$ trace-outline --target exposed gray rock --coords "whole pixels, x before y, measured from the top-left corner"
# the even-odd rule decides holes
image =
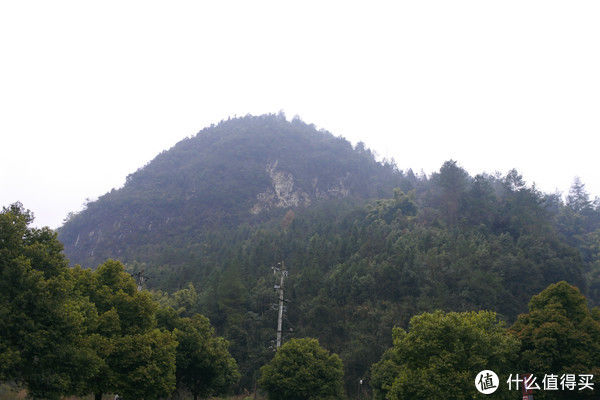
[[[257,201],[250,210],[250,214],[258,214],[263,211],[273,208],[284,208],[310,205],[313,200],[320,200],[334,198],[341,198],[349,195],[349,191],[345,183],[349,175],[347,175],[339,179],[338,183],[324,190],[320,190],[318,186],[318,178],[315,177],[312,182],[312,195],[300,189],[295,187],[294,177],[291,173],[280,170],[277,170],[278,164],[277,159],[275,162],[267,164],[266,171],[271,179],[271,186],[257,195]]]

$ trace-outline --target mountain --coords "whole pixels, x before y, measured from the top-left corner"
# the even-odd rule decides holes
[[[439,309],[450,311],[494,310],[509,324],[526,311],[529,299],[551,284],[563,280],[579,287],[595,305],[600,302],[600,202],[591,202],[582,183],[576,182],[565,202],[557,194],[545,194],[526,184],[515,169],[504,175],[471,175],[452,160],[444,162],[439,171],[428,176],[399,171],[393,163],[379,163],[361,143],[353,147],[346,141],[296,119],[289,122],[281,114],[231,119],[205,129],[192,138],[185,139],[127,178],[125,186],[89,203],[84,211],[72,216],[58,232],[71,262],[93,267],[108,258],[124,260],[132,274],[143,270],[155,298],[185,317],[199,312],[207,316],[218,332],[231,342],[231,352],[238,362],[242,375],[240,389],[254,387],[260,367],[271,359],[276,320],[273,267],[284,260],[289,272],[285,285],[284,341],[292,337],[316,337],[325,348],[339,354],[344,362],[347,393],[356,392],[356,381],[369,378],[369,369],[392,344],[392,326],[406,327],[412,315]]]
[[[389,163],[379,163],[361,143],[354,148],[348,141],[325,131],[320,131],[298,119],[288,122],[283,114],[230,119],[202,130],[194,137],[182,140],[169,150],[161,153],[145,166],[127,177],[124,187],[114,190],[87,204],[86,209],[70,218],[58,231],[71,262],[93,267],[110,256],[129,261],[136,260],[142,249],[157,245],[171,245],[176,247],[189,242],[189,237],[199,237],[213,230],[266,220],[284,210],[302,208],[331,199],[363,200],[391,195],[393,188],[399,185],[402,175]],[[142,257],[151,262],[152,258]]]

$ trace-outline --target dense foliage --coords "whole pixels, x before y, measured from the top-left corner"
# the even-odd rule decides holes
[[[28,225],[33,221],[33,215],[18,203],[4,208],[0,214],[0,381],[13,380],[24,383],[28,388],[31,396],[35,398],[58,399],[61,394],[77,391],[83,380],[94,372],[93,355],[86,351],[85,336],[88,331],[86,321],[88,316],[93,313],[93,307],[87,299],[66,296],[73,288],[73,283],[67,267],[67,262],[62,254],[62,246],[56,239],[56,234],[48,229],[29,229]]]
[[[223,338],[214,336],[214,330],[207,319],[201,315],[197,314],[190,318],[181,318],[175,321],[175,336],[179,344],[177,350],[177,380],[178,388],[189,391],[193,396],[195,400],[225,393],[236,383],[239,378],[236,362],[228,352],[228,343]]]
[[[86,320],[88,331],[85,338],[88,349],[94,356],[98,370],[86,379],[87,385],[78,391],[83,394],[91,392],[96,394],[96,398],[100,399],[103,393],[119,393],[127,397],[150,399],[168,395],[175,389],[175,350],[177,343],[171,333],[157,329],[155,315],[158,306],[152,299],[148,292],[139,292],[133,278],[126,272],[120,262],[109,260],[93,271],[82,269],[78,266],[70,271],[74,278],[75,286],[72,295],[81,298],[89,299],[94,306],[93,313]]]
[[[331,400],[343,398],[343,367],[341,359],[335,354],[331,354],[319,345],[317,339],[292,339],[281,347],[270,362],[261,368],[261,375],[259,384],[268,394],[270,400]]]
[[[204,392],[222,392],[238,379],[236,364],[227,351],[227,342],[215,336],[206,318],[195,314],[190,320],[174,315],[173,327],[159,326],[156,316],[170,313],[158,304],[147,291],[139,291],[133,279],[120,262],[109,260],[93,271],[79,267],[69,268],[55,233],[47,229],[34,229],[27,227],[33,220],[32,214],[17,203],[3,209],[0,216],[0,382],[11,381],[25,386],[31,398],[57,399],[69,394],[85,395],[92,393],[100,400],[103,393],[118,393],[128,399],[159,399],[172,394],[176,387],[176,361],[180,361],[180,372],[205,366],[206,362],[196,357],[202,350],[219,369],[204,384]]]
[[[565,282],[560,282],[550,286],[530,300],[528,313],[520,315],[511,329],[521,342],[520,357],[520,369],[541,376],[545,374],[555,374],[560,377],[564,374],[592,374],[597,377],[600,373],[600,309],[589,310],[585,298],[578,289]],[[587,391],[581,392],[572,392],[567,391],[559,398],[572,399],[579,399],[594,396],[594,391]],[[535,398],[545,399],[544,392]]]
[[[241,366],[243,387],[252,388],[258,368],[269,359],[276,317],[271,266],[284,259],[290,271],[285,294],[289,300],[284,325],[287,336],[311,336],[342,357],[345,367],[346,390],[353,394],[358,380],[367,376],[369,368],[391,344],[391,328],[395,325],[406,327],[411,316],[436,309],[451,311],[493,310],[510,323],[525,310],[530,297],[554,282],[566,280],[589,292],[591,300],[596,301],[591,291],[597,258],[586,261],[578,247],[567,243],[558,225],[570,207],[523,184],[518,175],[470,177],[452,161],[430,178],[417,180],[408,194],[398,190],[393,197],[355,206],[338,201],[323,203],[259,225],[244,225],[235,230],[216,232],[202,243],[204,252],[201,259],[169,274],[167,266],[145,266],[153,275],[152,284],[173,291],[182,305],[208,316],[219,332],[232,342],[232,353]],[[458,178],[465,181],[462,186],[444,183]],[[457,187],[463,188],[458,194],[443,192]],[[188,280],[194,284],[177,291]],[[460,206],[446,206],[450,200]]]
[[[106,193],[96,201],[88,203],[84,211],[71,215],[58,234],[72,262],[93,267],[108,258],[118,258],[124,261],[149,261],[178,266],[196,261],[202,255],[202,247],[189,248],[190,243],[201,243],[206,234],[215,229],[234,228],[241,223],[260,221],[283,205],[304,207],[321,200],[339,198],[360,199],[380,197],[388,194],[400,182],[392,163],[381,164],[376,162],[372,154],[361,145],[355,148],[346,140],[306,124],[297,118],[290,122],[281,114],[231,119],[202,130],[196,136],[182,140],[169,150],[163,152],[148,164],[129,176],[123,188]]]
[[[500,378],[505,380],[514,367],[518,355],[519,341],[509,333],[493,312],[482,311],[478,312],[448,313],[438,312],[426,313],[411,318],[408,332],[398,328],[394,329],[393,347],[386,352],[381,361],[373,366],[372,381],[376,399],[422,399],[441,400],[448,399],[465,400],[475,398],[478,393],[473,383],[476,372],[489,369],[503,374]],[[494,394],[494,398],[503,399],[515,398],[506,390],[500,390]]]
[[[422,312],[492,310],[510,323],[526,310],[530,297],[562,279],[578,287],[595,305],[600,302],[600,203],[590,201],[583,184],[577,180],[564,203],[558,194],[545,194],[526,184],[518,173],[471,176],[454,161],[445,162],[439,171],[429,176],[400,171],[391,163],[377,163],[371,152],[295,119],[290,123],[281,116],[269,115],[227,120],[181,142],[130,176],[124,187],[106,194],[69,219],[59,232],[70,258],[94,267],[96,261],[113,256],[125,261],[130,272],[144,271],[157,298],[164,297],[186,317],[198,312],[208,317],[218,333],[228,339],[242,375],[239,388],[254,388],[260,367],[271,358],[276,316],[271,267],[284,260],[290,272],[286,285],[285,341],[292,337],[314,337],[344,360],[346,392],[353,394],[359,381],[392,343],[392,326],[407,327],[411,317]],[[255,215],[252,208],[263,200],[264,207]]]

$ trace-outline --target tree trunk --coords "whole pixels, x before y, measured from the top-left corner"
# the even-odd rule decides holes
[[[95,393],[94,395],[94,399],[97,400],[102,400],[103,393]]]
[[[199,394],[195,393],[193,395],[194,400],[198,400],[198,395]]]

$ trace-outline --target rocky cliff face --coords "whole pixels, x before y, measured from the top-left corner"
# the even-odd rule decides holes
[[[310,194],[296,186],[295,185],[293,173],[278,170],[278,161],[275,162],[267,164],[266,170],[271,180],[270,186],[263,192],[259,193],[256,197],[257,202],[251,208],[250,213],[255,215],[267,210],[274,208],[285,208],[303,206],[309,206],[313,200],[322,200],[334,198],[342,198],[349,195],[349,191],[344,182],[349,175],[339,179],[339,183],[321,191],[318,186],[319,180],[316,176],[312,182],[312,189]]]

